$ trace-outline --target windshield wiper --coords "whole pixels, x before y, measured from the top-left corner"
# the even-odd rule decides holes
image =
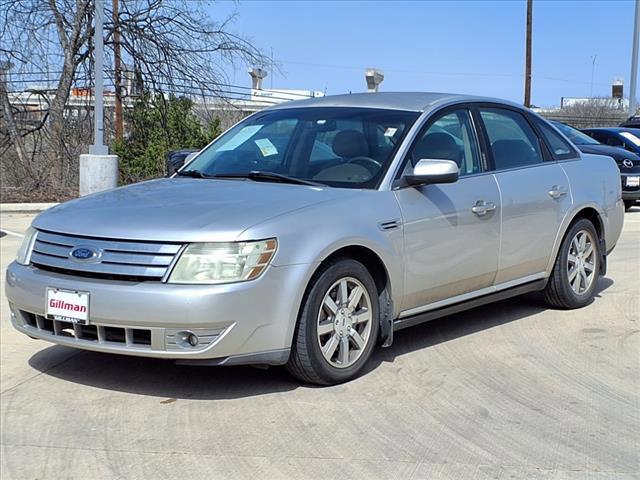
[[[212,176],[203,174],[203,173],[197,170],[183,170],[185,171],[180,171],[176,172],[176,176],[181,176],[195,178],[213,178]]]
[[[284,183],[313,186],[327,186],[322,183],[306,180],[272,172],[260,171],[251,171],[246,173],[239,173],[217,174],[212,176],[215,178],[246,178],[257,181],[263,180],[270,181],[275,181]]]

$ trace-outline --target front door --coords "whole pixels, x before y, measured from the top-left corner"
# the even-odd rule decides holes
[[[457,183],[396,189],[395,194],[403,216],[405,250],[405,294],[401,308],[405,315],[440,306],[435,302],[448,303],[456,301],[454,297],[486,288],[493,284],[498,265],[500,226],[500,200],[497,182],[492,174],[483,172],[477,138],[470,113],[465,107],[444,111],[428,123],[409,153],[403,174],[410,173],[419,159],[444,159],[456,161],[460,168],[460,178]]]

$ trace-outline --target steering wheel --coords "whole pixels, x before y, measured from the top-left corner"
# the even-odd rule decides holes
[[[365,156],[356,156],[347,161],[346,164],[352,164],[350,163],[358,164],[365,167],[373,174],[377,173],[380,168],[382,168],[382,164],[376,160],[372,158]]]

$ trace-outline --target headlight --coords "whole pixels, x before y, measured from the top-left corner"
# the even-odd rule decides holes
[[[24,237],[21,245],[17,253],[16,258],[16,262],[23,265],[28,265],[30,261],[31,254],[36,238],[37,230],[30,226],[27,230]]]
[[[258,241],[223,243],[195,243],[188,245],[179,258],[169,278],[169,283],[196,284],[219,284],[245,281],[257,278],[265,270],[275,253],[277,246],[276,238]]]

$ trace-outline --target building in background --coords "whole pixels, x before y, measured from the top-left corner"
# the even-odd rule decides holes
[[[629,99],[624,97],[624,83],[622,79],[615,79],[612,84],[612,93],[610,97],[561,97],[560,109],[568,108],[586,104],[599,105],[609,108],[627,111],[629,107]]]
[[[214,85],[210,92],[203,92],[187,87],[176,87],[173,94],[190,98],[199,112],[207,112],[211,118],[219,114],[224,118],[230,117],[234,119],[239,118],[271,106],[286,102],[324,96],[324,92],[300,89],[263,89],[261,80],[266,76],[266,72],[261,70],[262,77],[257,82],[254,76],[257,69],[250,70],[253,82],[251,87],[244,85]],[[38,123],[55,97],[54,89],[49,85],[34,83],[21,91],[9,93],[10,102],[16,109],[21,122]],[[65,107],[65,115],[72,117],[81,117],[93,110],[93,93],[91,87],[73,87]],[[123,75],[123,108],[131,108],[144,89],[132,71],[124,70]],[[115,91],[111,88],[106,88],[103,93],[104,108],[109,117],[115,109]]]

